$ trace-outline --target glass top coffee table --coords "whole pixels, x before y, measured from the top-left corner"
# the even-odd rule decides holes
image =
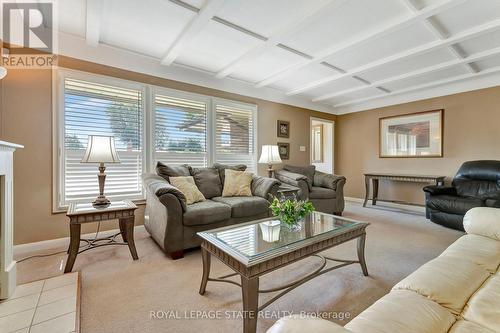
[[[319,212],[313,212],[300,223],[300,231],[290,231],[287,226],[280,224],[276,217],[220,228],[198,233],[202,240],[202,246],[203,275],[199,293],[204,295],[208,281],[225,282],[237,285],[242,288],[243,311],[243,332],[248,333],[254,333],[256,329],[257,318],[259,312],[280,297],[313,278],[338,268],[353,264],[359,263],[364,275],[368,275],[364,254],[367,223]],[[309,274],[291,283],[280,287],[264,290],[259,289],[259,277],[279,268],[311,256],[315,256],[321,259],[319,267]],[[327,257],[317,254],[323,251],[353,239],[357,239],[357,250],[358,260],[346,260]],[[236,272],[216,278],[210,278],[210,265],[212,254]],[[262,305],[258,305],[258,294],[282,291]],[[227,278],[240,274],[241,284]],[[336,262],[335,266],[327,267],[327,261]]]

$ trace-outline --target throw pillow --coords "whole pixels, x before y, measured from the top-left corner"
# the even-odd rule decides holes
[[[186,198],[187,205],[206,200],[202,193],[198,189],[192,176],[180,176],[178,177],[170,177],[170,183],[180,191],[183,193]]]
[[[310,191],[312,190],[313,182],[314,182],[315,166],[313,165],[304,167],[298,166],[284,165],[283,169],[291,172],[301,174],[306,176],[307,178],[307,183]]]
[[[216,163],[212,166],[218,169],[221,180],[222,187],[224,185],[225,181],[225,170],[228,169],[239,171],[245,171],[247,167],[247,166],[242,164],[233,166],[222,164]]]
[[[171,166],[165,164],[161,162],[158,162],[156,168],[156,173],[163,178],[168,181],[170,177],[189,176],[191,176],[190,171],[190,169],[188,165]]]
[[[214,197],[221,196],[222,192],[222,184],[220,178],[219,173],[217,169],[208,167],[209,168],[191,168],[191,173],[198,188],[203,194],[205,198],[209,199]]]
[[[225,169],[225,181],[222,195],[223,197],[242,196],[252,196],[251,188],[251,184],[253,177],[252,173],[244,171],[238,171],[229,169]]]

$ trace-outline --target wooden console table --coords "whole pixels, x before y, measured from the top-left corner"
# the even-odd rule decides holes
[[[417,183],[434,184],[438,186],[443,186],[444,184],[445,176],[425,175],[392,174],[382,173],[365,173],[365,197],[363,207],[365,207],[369,199],[370,187],[370,179],[372,184],[372,204],[375,205],[377,201],[397,203],[409,205],[421,206],[423,205],[403,201],[393,200],[383,200],[378,198],[379,179],[403,182]]]

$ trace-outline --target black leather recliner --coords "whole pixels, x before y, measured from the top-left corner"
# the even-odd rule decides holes
[[[463,163],[452,181],[452,186],[426,186],[424,190],[426,197],[426,215],[431,221],[446,227],[463,231],[463,217],[469,209],[483,206],[500,208],[500,161],[488,160],[477,160]]]

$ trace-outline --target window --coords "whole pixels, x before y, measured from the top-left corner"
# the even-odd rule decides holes
[[[144,199],[141,176],[145,172],[154,172],[157,160],[171,165],[188,164],[197,167],[209,166],[216,162],[233,165],[245,164],[249,172],[256,172],[256,127],[257,107],[253,105],[159,87],[73,71],[59,71],[59,85],[57,90],[59,99],[58,110],[55,114],[57,137],[55,148],[59,157],[55,162],[54,176],[58,180],[54,193],[55,210],[63,209],[71,202],[89,202],[98,195],[97,165],[80,163],[86,148],[88,135],[114,135],[117,150],[121,163],[106,165],[105,195],[111,199]]]

